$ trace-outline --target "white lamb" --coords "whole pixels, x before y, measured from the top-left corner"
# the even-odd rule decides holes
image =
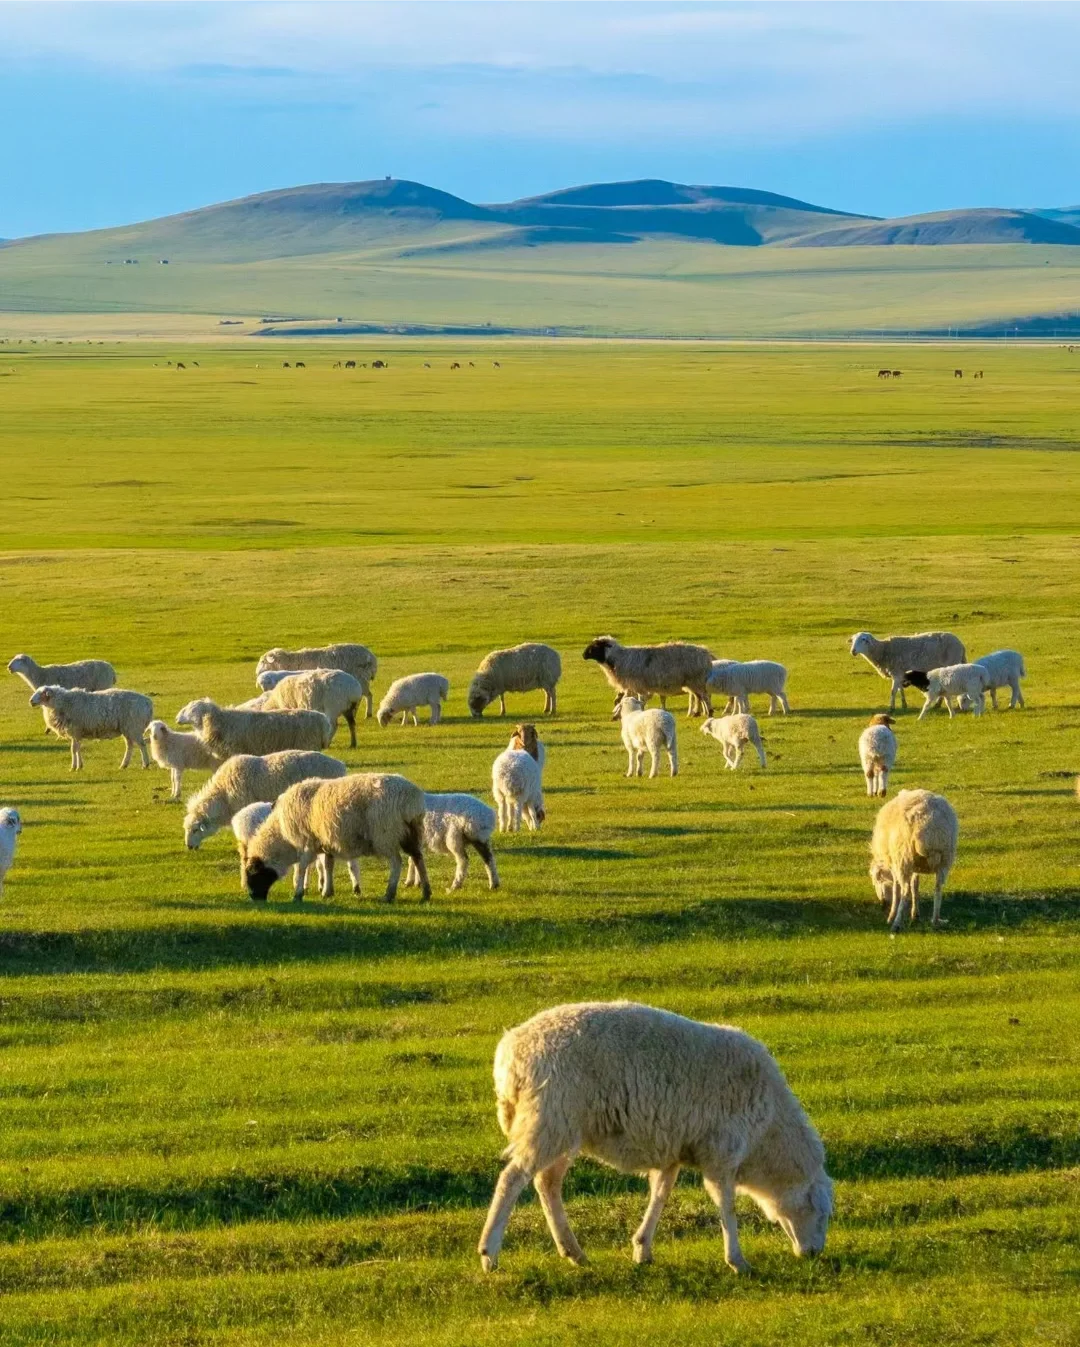
[[[534,725],[517,727],[507,749],[495,759],[492,769],[492,789],[498,815],[499,831],[518,831],[523,817],[530,830],[534,831],[546,820],[542,790],[542,773],[545,757],[544,746],[538,741]]]
[[[881,640],[866,631],[856,633],[851,639],[850,650],[853,657],[862,656],[883,677],[891,681],[889,711],[895,710],[896,697],[899,692],[902,706],[906,707],[903,679],[909,670],[927,670],[966,661],[967,657],[963,643],[954,634],[942,631],[929,632],[906,636],[894,636]]]
[[[2,896],[5,877],[13,865],[17,838],[21,835],[22,829],[21,817],[18,810],[12,807],[0,808],[0,896]]]
[[[750,712],[749,698],[751,694],[766,694],[769,698],[769,717],[778,705],[786,716],[790,709],[786,694],[787,669],[782,664],[765,660],[744,661],[715,660],[707,682],[710,691],[721,693],[730,700],[723,710],[725,715],[732,710],[744,713]]]
[[[896,723],[890,715],[878,714],[873,717],[860,736],[858,743],[859,756],[866,782],[868,796],[886,797],[890,771],[895,763],[897,751],[897,741],[891,726]]]
[[[749,1269],[740,1247],[735,1206],[736,1194],[746,1193],[786,1233],[797,1256],[815,1255],[823,1249],[832,1210],[832,1188],[820,1139],[766,1047],[737,1028],[696,1022],[666,1011],[626,1002],[559,1005],[506,1032],[495,1050],[494,1075],[498,1122],[509,1143],[478,1248],[484,1271],[495,1269],[512,1208],[528,1183],[533,1182],[558,1252],[577,1265],[587,1261],[569,1225],[562,1199],[563,1178],[579,1152],[623,1172],[647,1173],[651,1192],[644,1219],[632,1238],[634,1262],[650,1263],[655,1230],[683,1164],[700,1169],[706,1191],[720,1210],[726,1264],[738,1273]]]
[[[994,710],[998,709],[996,694],[997,690],[1007,687],[1011,690],[1010,709],[1026,706],[1020,685],[1020,679],[1026,676],[1026,669],[1023,657],[1017,650],[1005,649],[993,652],[974,661],[986,670],[988,678],[987,687]]]
[[[125,739],[125,751],[119,766],[123,769],[129,765],[133,751],[137,746],[143,759],[143,767],[148,768],[150,763],[143,737],[153,716],[153,706],[150,698],[136,692],[112,688],[104,691],[89,691],[46,685],[37,689],[30,699],[30,706],[41,708],[46,726],[60,738],[71,741],[71,771],[83,769],[82,741],[121,738]]]
[[[719,717],[709,717],[701,727],[701,732],[712,737],[721,744],[727,769],[735,770],[739,767],[745,745],[751,745],[756,749],[761,767],[766,768],[766,759],[757,722],[752,715],[740,713]]]
[[[441,720],[441,706],[448,696],[450,683],[445,677],[436,673],[422,673],[399,678],[392,683],[379,705],[377,716],[380,726],[385,727],[396,713],[401,712],[401,725],[405,724],[411,713],[414,726],[418,723],[416,712],[419,707],[427,706],[430,711],[430,722],[433,726]]]
[[[247,805],[236,813],[231,820],[231,829],[237,842],[240,862],[241,890],[247,892],[246,873],[248,845],[271,814],[274,806],[272,802],[261,801]],[[315,859],[320,893],[326,889],[326,857],[321,854]],[[360,868],[358,860],[350,859],[347,863],[354,890],[360,892]],[[294,887],[300,887],[301,897],[306,890],[306,872],[301,876],[299,864],[294,869]]]
[[[625,694],[621,699],[617,715],[621,722],[621,737],[628,754],[627,777],[642,776],[644,754],[648,752],[650,759],[650,780],[658,775],[659,754],[666,749],[672,778],[678,774],[678,758],[675,717],[665,709],[654,708],[644,709],[641,699]]]
[[[922,720],[931,708],[943,701],[949,714],[949,719],[953,717],[953,701],[959,710],[969,707],[976,716],[983,714],[989,675],[983,666],[976,664],[955,664],[923,672],[912,669],[905,674],[904,685],[918,688],[925,693],[925,701],[918,718]]]
[[[920,874],[934,874],[935,892],[932,923],[936,928],[943,923],[940,915],[944,884],[955,862],[959,832],[957,816],[952,806],[944,797],[925,790],[903,790],[879,810],[872,835],[870,876],[879,901],[887,911],[887,919],[894,934],[901,927],[905,910],[909,908],[912,922],[918,918],[919,878]]]
[[[434,794],[426,792],[423,831],[423,848],[426,853],[452,855],[456,862],[455,874],[448,890],[452,893],[463,885],[468,873],[468,847],[472,847],[480,856],[486,869],[491,890],[499,889],[500,882],[490,840],[496,828],[497,818],[495,811],[474,796],[461,793]],[[407,865],[405,886],[417,886],[421,880],[411,857]]]
[[[152,759],[159,766],[170,771],[172,789],[170,799],[175,802],[180,800],[183,771],[188,770],[215,770],[219,764],[196,733],[172,730],[163,720],[154,719],[148,727],[149,750]]]

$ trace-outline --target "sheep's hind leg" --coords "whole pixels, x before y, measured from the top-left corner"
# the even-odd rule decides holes
[[[667,1200],[680,1172],[680,1164],[674,1164],[666,1169],[649,1171],[650,1198],[641,1224],[632,1238],[632,1256],[635,1264],[649,1264],[652,1260],[652,1246],[654,1236]]]
[[[347,862],[347,867],[349,871],[352,883],[352,890],[355,895],[361,894],[361,873],[359,860],[352,859]]]
[[[570,1227],[562,1196],[563,1179],[572,1162],[571,1155],[565,1155],[535,1175],[533,1181],[551,1234],[559,1254],[578,1266],[586,1265],[587,1259]]]
[[[532,1179],[531,1171],[512,1161],[504,1168],[499,1177],[479,1243],[478,1250],[483,1270],[488,1273],[496,1269],[506,1227],[516,1201]]]
[[[948,923],[940,914],[941,910],[944,884],[947,877],[947,871],[939,871],[936,876],[932,921],[932,927],[937,928]]]
[[[350,736],[350,747],[357,748],[356,725],[356,706],[350,706],[344,713],[349,730]]]
[[[134,741],[129,737],[124,735],[125,749],[120,764],[120,770],[126,769],[130,763],[134,746]]]
[[[71,741],[71,770],[76,771],[81,770],[83,766],[81,751],[81,742],[74,738]]]
[[[737,1273],[749,1271],[749,1265],[742,1253],[739,1241],[735,1204],[735,1192],[733,1182],[729,1179],[722,1179],[709,1175],[703,1175],[703,1185],[707,1193],[719,1209],[724,1238],[725,1261],[730,1268]]]
[[[657,777],[659,769],[656,751],[650,747],[649,751],[650,763],[649,779]]]
[[[489,843],[473,839],[470,843],[480,856],[485,866],[488,876],[490,889],[495,890],[501,887],[493,851]]]

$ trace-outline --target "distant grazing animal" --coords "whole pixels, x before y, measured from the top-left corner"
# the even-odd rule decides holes
[[[495,1052],[494,1079],[499,1126],[509,1142],[478,1248],[484,1272],[495,1269],[512,1208],[532,1180],[558,1252],[576,1265],[586,1259],[570,1227],[562,1200],[563,1178],[579,1152],[623,1172],[648,1173],[650,1194],[645,1215],[631,1242],[634,1263],[651,1263],[653,1238],[665,1204],[683,1164],[701,1170],[706,1192],[719,1208],[726,1264],[738,1273],[749,1270],[739,1244],[735,1199],[745,1192],[786,1233],[797,1256],[813,1256],[823,1249],[832,1208],[832,1191],[822,1142],[765,1046],[735,1027],[696,1022],[666,1011],[627,1002],[598,1002],[551,1007],[504,1034]]]
[[[429,362],[424,362],[423,367],[423,368],[428,369],[432,368]]]
[[[891,369],[879,369],[877,376],[880,379],[886,379],[891,377]]]
[[[194,368],[199,368],[199,362],[195,361],[192,362]]]
[[[963,369],[954,369],[953,375],[954,379],[957,378],[963,378]]]
[[[294,368],[300,369],[302,368],[306,368],[306,363],[298,360],[295,364]]]
[[[501,365],[499,361],[493,361],[493,368],[501,368]]]
[[[356,360],[347,360],[344,365],[344,369],[356,369]]]
[[[282,368],[287,369],[291,367],[289,362],[286,361],[282,363]]]
[[[895,722],[891,716],[883,714],[873,716],[859,738],[858,749],[863,772],[866,780],[868,796],[886,797],[889,773],[895,762],[897,750],[896,737],[891,727]]]
[[[902,377],[902,370],[893,370],[891,378],[898,378]]]
[[[960,639],[951,633],[939,631],[906,636],[893,636],[881,641],[866,630],[851,636],[850,651],[853,657],[862,656],[883,677],[891,680],[890,711],[895,709],[896,695],[900,695],[901,703],[906,709],[906,699],[903,691],[905,676],[911,670],[924,670],[966,661],[965,647]]]
[[[451,370],[459,370],[461,367],[458,362],[454,362],[450,366]]]
[[[972,377],[976,379],[983,379],[984,375],[984,371],[980,369],[974,373]]]
[[[471,368],[475,368],[474,362],[470,361],[469,360],[468,365]]]
[[[383,369],[388,368],[387,363],[380,359],[378,359],[371,362],[371,369]]]
[[[956,812],[943,796],[919,789],[902,791],[879,810],[872,835],[870,876],[879,901],[887,911],[887,919],[894,934],[901,928],[905,909],[909,909],[912,922],[918,918],[919,874],[935,875],[935,893],[932,923],[936,928],[943,923],[940,915],[944,885],[955,862],[959,831]]]
[[[186,369],[185,363],[181,362],[177,362],[176,367],[177,370],[181,370]]]
[[[13,865],[16,842],[22,831],[21,817],[17,809],[10,807],[0,809],[0,896],[2,896],[5,877]]]

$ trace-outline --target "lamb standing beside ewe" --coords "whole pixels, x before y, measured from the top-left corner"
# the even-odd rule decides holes
[[[0,808],[0,896],[2,896],[4,881],[13,864],[17,838],[21,835],[22,829],[21,817],[18,810],[12,807]]]
[[[925,701],[918,717],[919,721],[939,702],[944,701],[949,717],[953,718],[952,700],[956,702],[957,709],[969,707],[976,716],[984,712],[988,675],[986,669],[977,664],[957,664],[927,671],[909,670],[904,677],[904,685],[918,688],[925,693]]]
[[[899,692],[902,706],[906,708],[903,680],[909,670],[926,670],[965,662],[967,657],[963,643],[954,634],[942,631],[930,632],[907,636],[893,636],[880,641],[865,630],[851,637],[850,650],[853,657],[862,655],[882,677],[891,679],[889,711],[895,710],[896,697]]]
[[[768,716],[772,715],[778,705],[785,715],[791,710],[786,695],[787,669],[781,664],[772,661],[760,660],[748,661],[718,660],[713,662],[708,684],[710,691],[721,693],[728,699],[723,715],[733,710],[746,714],[750,711],[749,698],[751,694],[766,694],[769,698]]]
[[[170,771],[172,791],[170,801],[180,801],[182,776],[185,770],[213,770],[219,765],[197,734],[173,730],[162,720],[154,719],[148,727],[149,749],[151,757],[157,765]]]
[[[237,842],[240,861],[241,891],[247,892],[246,875],[248,845],[273,810],[273,802],[261,801],[247,805],[236,813],[231,820],[231,829]],[[320,894],[326,889],[326,871],[325,858],[321,853],[316,860]],[[360,891],[360,873],[358,861],[350,860],[348,865],[355,893]],[[293,884],[298,884],[301,877],[297,866]],[[306,873],[302,890],[306,892]]]
[[[491,652],[482,660],[470,683],[467,700],[472,717],[480,717],[487,706],[498,697],[501,715],[507,715],[505,697],[507,692],[526,692],[543,689],[545,696],[544,713],[554,715],[556,711],[556,687],[562,672],[560,655],[552,647],[541,643],[524,643],[515,647]]]
[[[578,1265],[587,1261],[569,1225],[562,1199],[562,1180],[577,1154],[585,1154],[622,1172],[648,1173],[650,1196],[644,1219],[632,1239],[634,1262],[651,1262],[653,1238],[666,1201],[684,1163],[701,1170],[706,1191],[720,1210],[726,1263],[736,1272],[748,1270],[739,1242],[734,1198],[744,1192],[785,1231],[797,1256],[814,1255],[823,1249],[833,1202],[820,1139],[765,1046],[735,1027],[700,1023],[669,1012],[627,1002],[557,1005],[505,1033],[493,1060],[498,1122],[509,1143],[478,1249],[485,1272],[495,1269],[512,1206],[532,1180],[558,1252]]]
[[[858,743],[859,756],[866,782],[868,796],[886,797],[889,773],[896,762],[897,741],[891,726],[896,723],[890,715],[880,714],[872,717],[867,727],[860,736]]]
[[[749,744],[756,749],[761,767],[766,768],[766,759],[757,722],[753,715],[737,713],[717,718],[709,717],[701,727],[701,732],[712,737],[721,744],[727,769],[735,770],[739,767],[745,746]]]
[[[143,737],[153,716],[153,705],[150,698],[136,692],[117,689],[90,691],[46,685],[37,689],[30,699],[30,706],[41,707],[46,726],[60,738],[71,741],[71,771],[83,769],[81,746],[84,740],[98,740],[122,737],[125,741],[125,751],[120,764],[122,770],[129,765],[133,751],[137,746],[143,759],[143,767],[148,768],[150,763]]]
[[[901,928],[905,908],[910,909],[911,922],[918,918],[919,874],[935,875],[935,893],[932,922],[935,928],[943,924],[940,914],[944,884],[955,861],[958,839],[958,821],[954,809],[944,797],[925,790],[918,789],[901,791],[879,810],[872,835],[870,876],[879,900],[887,912],[887,920],[894,934]]]
[[[495,759],[492,769],[492,790],[498,814],[499,831],[518,831],[523,816],[530,830],[535,831],[546,818],[542,790],[542,771],[546,757],[544,746],[538,739],[534,725],[529,724],[516,727],[507,749]]]
[[[369,689],[365,699],[367,719],[372,716],[373,700],[370,688],[378,670],[378,660],[371,650],[360,644],[340,643],[323,647],[289,650],[280,647],[269,650],[260,657],[256,669],[256,677],[268,671],[291,671],[311,669],[338,669],[351,674]]]
[[[468,873],[468,847],[472,847],[480,855],[486,870],[491,890],[499,889],[500,882],[490,840],[496,828],[497,818],[495,811],[474,796],[462,793],[426,794],[422,842],[426,854],[451,854],[456,860],[455,874],[447,892],[453,892],[463,885]],[[411,858],[408,862],[404,881],[406,886],[417,886],[420,876]]]
[[[612,718],[620,718],[622,742],[628,753],[627,777],[642,775],[644,753],[648,752],[650,759],[650,780],[658,775],[659,752],[666,749],[669,760],[671,777],[678,774],[678,758],[675,718],[668,710],[657,708],[643,709],[642,701],[626,694],[621,700],[619,709]]]
[[[317,711],[327,716],[335,733],[339,718],[344,717],[350,731],[350,746],[356,748],[356,712],[360,702],[366,699],[370,691],[367,685],[348,673],[335,669],[317,669],[278,677],[273,687],[266,692],[264,701],[258,709],[262,711],[294,709]]]
[[[985,668],[988,681],[985,689],[989,692],[994,711],[998,709],[996,690],[1007,687],[1011,690],[1010,709],[1026,706],[1020,684],[1020,679],[1026,676],[1026,669],[1023,657],[1018,651],[1004,648],[977,659],[973,663]]]
[[[305,750],[322,750],[329,746],[333,731],[330,720],[320,712],[304,710],[274,711],[254,711],[223,708],[207,698],[188,704],[177,716],[177,721],[194,727],[212,755],[220,761],[237,754],[265,755],[290,749]]]
[[[616,692],[614,710],[618,710],[622,696],[629,695],[638,698],[644,705],[652,695],[659,695],[665,707],[667,697],[686,691],[690,698],[688,712],[696,714],[702,709],[711,716],[712,708],[707,681],[712,671],[714,657],[705,647],[679,642],[650,646],[623,646],[611,636],[601,636],[591,642],[583,653],[583,658],[600,664],[610,685]]]
[[[28,654],[17,654],[7,666],[9,672],[18,676],[33,690],[46,685],[90,691],[102,691],[113,687],[118,679],[114,668],[108,661],[92,659],[77,661],[68,664],[40,665]]]
[[[185,845],[190,849],[197,850],[201,842],[229,824],[235,814],[249,804],[264,801],[273,801],[290,786],[310,778],[333,779],[344,777],[348,770],[345,764],[323,753],[289,750],[264,756],[239,754],[231,757],[219,766],[210,780],[188,800],[184,823]]]
[[[441,704],[449,695],[449,682],[444,676],[430,672],[402,677],[392,683],[380,703],[377,714],[378,724],[385,727],[396,713],[401,712],[403,726],[411,713],[414,726],[419,724],[416,713],[417,707],[428,706],[430,713],[430,722],[433,726],[441,720]]]

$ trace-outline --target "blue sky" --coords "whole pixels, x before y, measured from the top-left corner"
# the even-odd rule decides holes
[[[887,215],[974,205],[1070,205],[1080,202],[1080,4],[1062,3],[706,3],[520,1],[398,3],[64,3],[0,4],[0,87],[6,112],[0,147],[0,236],[115,225],[277,187],[394,175],[426,182],[474,200],[498,201],[588,181],[641,177],[764,188],[843,208]]]

